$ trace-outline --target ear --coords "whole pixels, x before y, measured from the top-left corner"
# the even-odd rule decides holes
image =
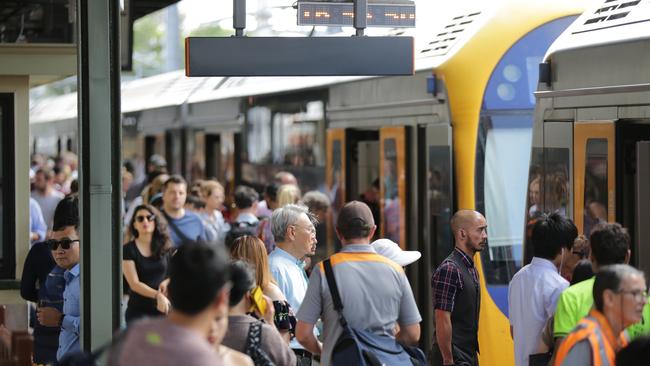
[[[341,234],[338,229],[339,228],[335,228],[335,231],[336,235],[340,242],[343,242],[344,240],[343,236]]]
[[[603,310],[606,309],[610,308],[614,306],[615,296],[615,292],[609,289],[605,289],[603,293]]]
[[[222,288],[218,293],[213,303],[213,304],[215,308],[216,309],[220,311],[224,309],[222,308],[228,309],[229,302],[230,290],[225,288]]]
[[[632,250],[628,249],[624,260],[624,264],[629,264],[629,263],[631,256],[631,251]]]
[[[372,229],[370,231],[368,237],[367,237],[369,241],[372,241],[372,237],[373,238],[375,233],[377,229],[377,227],[375,224]]]

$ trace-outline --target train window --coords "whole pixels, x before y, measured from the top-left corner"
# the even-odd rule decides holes
[[[485,90],[482,109],[479,122],[475,168],[476,208],[485,214],[488,224],[488,246],[481,254],[484,275],[489,291],[500,309],[507,315],[507,284],[523,263],[523,249],[526,214],[525,210],[530,209],[530,195],[528,191],[530,183],[540,191],[544,189],[543,182],[528,181],[532,141],[533,111],[535,103],[534,91],[538,80],[538,65],[553,41],[571,24],[575,17],[566,17],[549,22],[533,30],[514,44],[502,58],[494,69]]]
[[[322,125],[324,120],[324,105],[322,101],[314,101],[306,104],[306,111],[294,114],[282,113],[276,113],[273,117],[273,129],[272,133],[273,139],[273,162],[277,164],[296,166],[324,166],[325,159],[321,137],[318,132],[322,129]]]
[[[249,109],[247,114],[246,127],[246,149],[248,153],[244,160],[250,163],[269,163],[271,155],[271,122],[272,113],[269,107],[257,106]]]
[[[325,177],[325,132],[324,101],[318,98],[322,95],[318,92],[318,96],[308,95],[269,98],[256,101],[260,104],[250,106],[246,112],[245,134],[245,153],[242,157],[241,179],[243,183],[251,185],[260,190],[269,182],[278,171],[284,170],[295,174],[302,192],[316,189],[323,190]]]
[[[482,178],[477,174],[477,189],[482,192],[476,205],[485,215],[488,221],[488,247],[483,254],[489,265],[484,265],[485,275],[494,283],[507,283],[511,277],[522,264],[523,252],[523,229],[525,225],[523,211],[527,201],[527,174],[529,167],[529,156],[520,151],[530,151],[532,139],[532,128],[533,118],[532,113],[513,115],[496,113],[482,117],[482,149],[483,159],[477,159],[477,164],[482,163]]]
[[[384,140],[383,144],[384,148],[383,154],[384,158],[383,163],[383,180],[382,182],[384,195],[383,200],[384,202],[382,216],[382,225],[384,229],[384,237],[392,240],[397,243],[401,244],[400,231],[400,202],[398,192],[397,159],[397,150],[396,141],[393,137]]]
[[[429,221],[430,234],[433,239],[432,246],[436,250],[433,254],[432,263],[437,267],[453,249],[453,240],[449,224],[452,212],[451,180],[451,152],[449,146],[429,146],[429,166],[427,172],[427,185],[430,214]]]
[[[531,165],[529,174],[526,213],[526,246],[524,264],[530,263],[532,256],[532,244],[530,238],[530,232],[536,218],[543,213],[558,213],[566,217],[570,217],[569,193],[570,161],[570,150],[566,148],[532,148]]]
[[[599,138],[597,139],[588,139],[586,145],[585,177],[584,190],[584,200],[585,204],[584,217],[584,233],[588,236],[596,224],[607,221],[608,213],[608,172],[607,168],[608,154],[608,140]]]
[[[15,237],[14,233],[15,221],[14,215],[12,214],[15,210],[14,181],[15,172],[14,171],[13,160],[6,158],[14,156],[14,114],[13,110],[14,100],[13,94],[7,93],[0,93],[0,122],[1,122],[0,135],[0,238],[2,238],[2,245],[0,245],[0,278],[15,278]]]

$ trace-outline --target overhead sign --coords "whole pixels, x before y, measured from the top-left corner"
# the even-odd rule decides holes
[[[354,15],[353,2],[308,2],[298,1],[298,14],[297,21],[298,25],[317,26],[353,26]],[[415,21],[416,17],[415,8],[415,4],[404,4],[400,3],[386,4],[369,3],[367,6],[367,27],[415,27]]]
[[[347,75],[412,75],[414,71],[414,44],[413,37],[193,37],[187,37],[186,42],[186,76],[324,76]]]

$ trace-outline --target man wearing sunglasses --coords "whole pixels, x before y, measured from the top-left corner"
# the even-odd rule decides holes
[[[57,352],[57,360],[61,360],[66,353],[80,350],[79,338],[80,314],[80,269],[79,264],[80,256],[78,227],[79,229],[78,199],[76,194],[65,198],[57,205],[54,216],[54,230],[51,234],[47,244],[58,267],[64,269],[65,289],[63,293],[63,301],[62,312],[53,307],[40,307],[37,311],[37,317],[40,324],[49,327],[60,327],[59,344]]]

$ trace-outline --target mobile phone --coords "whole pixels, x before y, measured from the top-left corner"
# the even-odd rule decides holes
[[[266,313],[267,303],[263,295],[262,289],[258,286],[252,290],[251,294],[251,298],[252,302],[251,311],[257,311],[262,317]]]

